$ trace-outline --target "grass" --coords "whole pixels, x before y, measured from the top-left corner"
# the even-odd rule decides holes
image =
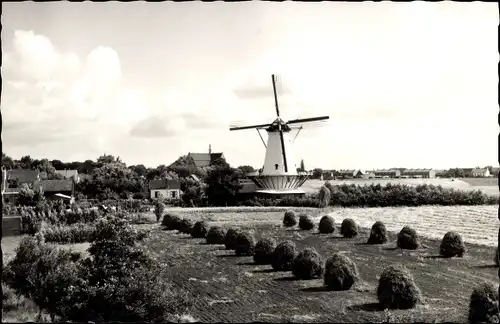
[[[443,259],[438,257],[440,240],[422,238],[424,248],[414,251],[404,251],[397,249],[395,244],[396,236],[394,232],[389,232],[389,243],[378,246],[364,244],[370,235],[368,229],[362,229],[358,237],[351,239],[340,238],[338,227],[333,235],[317,234],[317,230],[303,231],[282,228],[281,223],[283,212],[231,213],[190,212],[181,215],[194,219],[203,219],[211,224],[227,228],[237,226],[254,234],[257,238],[275,238],[278,243],[285,240],[293,240],[299,249],[314,247],[325,259],[336,252],[347,255],[357,264],[362,282],[349,291],[335,292],[325,291],[321,279],[302,281],[292,280],[290,272],[280,273],[272,272],[270,266],[255,266],[251,257],[235,257],[233,252],[226,251],[223,246],[211,246],[204,244],[204,239],[195,239],[175,232],[155,230],[145,243],[150,251],[169,267],[169,274],[177,284],[181,285],[201,297],[191,315],[203,322],[247,322],[251,321],[280,322],[288,321],[299,322],[374,322],[389,321],[393,322],[438,321],[466,322],[470,294],[474,286],[481,280],[497,283],[497,270],[492,263],[494,247],[467,243],[468,252],[464,258]],[[379,276],[385,267],[402,262],[412,273],[425,298],[423,304],[412,310],[400,311],[384,311],[378,308],[375,291]],[[378,210],[369,216],[375,218],[388,213],[410,215],[409,209],[397,208],[373,209],[343,209],[334,211],[361,218],[370,210]],[[447,216],[452,210],[445,207],[433,207],[436,215]],[[481,207],[456,208],[455,212],[465,213]],[[399,229],[405,224],[403,216],[395,227]],[[313,215],[318,222],[323,212],[319,210]],[[342,217],[336,217],[337,225],[341,223]],[[444,231],[449,230],[448,225],[441,225]],[[419,208],[413,208],[411,212],[418,212]],[[419,214],[427,215],[427,209]],[[485,210],[475,210],[479,214]],[[499,228],[496,223],[492,228]]]

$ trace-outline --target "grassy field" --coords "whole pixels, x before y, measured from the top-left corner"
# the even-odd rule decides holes
[[[435,186],[440,185],[445,188],[453,188],[459,190],[480,190],[489,195],[499,195],[498,178],[465,178],[463,179],[386,179],[360,179],[338,180],[330,180],[328,181],[334,185],[349,184],[363,185],[372,183],[375,184],[385,185],[389,183],[396,184],[418,185],[422,184],[435,185]],[[305,182],[301,189],[305,190],[308,193],[317,193],[326,181],[311,179]]]
[[[336,252],[344,253],[356,262],[362,281],[351,290],[339,292],[325,291],[322,286],[322,279],[303,281],[294,280],[289,272],[273,272],[270,266],[254,266],[251,257],[236,257],[222,246],[205,244],[205,240],[192,238],[174,231],[163,231],[159,225],[139,225],[144,228],[152,228],[152,235],[142,244],[165,264],[169,278],[195,295],[195,305],[190,314],[197,320],[205,322],[249,322],[253,321],[274,322],[380,322],[384,321],[397,322],[434,321],[465,322],[470,295],[474,286],[484,279],[498,285],[497,268],[492,264],[498,230],[498,206],[427,206],[411,208],[363,208],[293,209],[306,211],[318,222],[320,217],[326,214],[332,215],[338,226],[345,217],[353,218],[363,228],[359,236],[353,239],[345,239],[339,236],[339,227],[333,235],[318,234],[315,230],[301,231],[286,229],[281,226],[284,208],[171,209],[190,219],[207,221],[211,225],[217,225],[225,228],[238,227],[252,232],[256,238],[273,238],[278,242],[290,239],[296,243],[298,248],[315,247],[324,259]],[[385,311],[378,309],[375,291],[379,276],[386,266],[403,263],[412,273],[425,298],[424,303],[413,310],[399,311]],[[463,237],[467,245],[467,253],[463,258],[445,259],[437,257],[441,237],[449,230],[457,230]],[[405,251],[397,249],[395,244],[396,234],[405,225],[412,225],[423,238],[424,247],[415,251]],[[11,306],[4,316],[12,321],[33,320],[38,310],[29,300],[17,299],[18,308]],[[368,238],[368,229],[377,220],[382,220],[390,232],[389,243],[377,246],[363,244]],[[20,241],[20,237],[3,238],[4,261],[9,261]],[[85,244],[59,246],[82,251],[89,246]]]
[[[403,251],[395,248],[395,234],[391,232],[388,244],[377,246],[363,244],[368,238],[368,232],[365,228],[356,239],[344,239],[338,235],[339,228],[333,235],[318,234],[314,231],[299,231],[280,227],[282,213],[254,213],[250,214],[230,213],[216,214],[191,212],[183,216],[196,220],[205,219],[211,224],[228,228],[234,226],[253,232],[256,238],[273,238],[278,241],[289,240],[296,242],[298,248],[315,247],[324,259],[336,252],[346,254],[356,262],[362,281],[350,291],[335,292],[323,290],[321,279],[305,281],[294,280],[289,272],[273,272],[271,266],[255,266],[251,257],[236,257],[222,246],[206,245],[203,239],[194,239],[189,236],[171,231],[164,232],[158,226],[145,243],[148,249],[168,265],[169,276],[179,285],[184,287],[197,296],[196,303],[191,315],[196,319],[205,322],[249,322],[253,321],[276,322],[379,322],[387,320],[393,322],[438,321],[465,322],[470,295],[474,286],[483,279],[498,284],[497,270],[493,264],[494,248],[490,246],[467,244],[468,252],[464,258],[444,259],[437,257],[440,241],[423,238],[424,248],[414,251]],[[404,264],[412,273],[425,298],[425,303],[412,310],[387,312],[379,309],[375,292],[379,276],[385,267],[399,263]],[[359,209],[359,214],[367,210]]]

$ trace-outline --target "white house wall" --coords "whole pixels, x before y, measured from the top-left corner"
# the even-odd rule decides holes
[[[162,198],[169,199],[179,199],[180,197],[180,190],[178,189],[159,189],[155,190],[151,190],[150,195],[151,199],[156,199],[156,192],[158,192],[161,196]],[[172,198],[171,194],[172,192],[176,192],[176,197],[174,198]]]
[[[280,135],[279,132],[268,132],[268,138],[264,164],[263,170],[261,175],[297,175],[297,167],[296,160],[291,141],[291,136],[290,132],[283,132],[284,141],[285,145],[285,152],[287,161],[288,171],[289,172],[285,172],[284,165]],[[275,168],[275,164],[278,164],[278,169]]]

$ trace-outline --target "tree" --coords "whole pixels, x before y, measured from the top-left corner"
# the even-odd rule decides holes
[[[139,177],[144,176],[144,177],[147,175],[148,171],[146,167],[142,164],[137,165],[129,166],[129,170],[130,169],[138,175]]]
[[[2,162],[1,160],[2,167],[4,167],[6,169],[13,169],[15,165],[14,161],[11,157],[6,155],[6,154],[2,152]]]
[[[323,173],[323,170],[320,168],[316,168],[313,170],[313,174],[312,178],[316,179],[320,179]]]
[[[246,165],[242,165],[244,166],[239,166],[238,169],[240,169],[243,173],[245,175],[249,173],[251,173],[255,172],[255,170],[252,166]]]
[[[305,171],[304,161],[302,158],[300,165],[301,171],[305,172],[303,171]]]
[[[205,179],[206,186],[205,191],[210,205],[218,206],[233,205],[236,201],[236,196],[241,187],[238,180],[242,177],[242,173],[240,170],[231,168],[227,163],[222,163],[219,161],[220,164],[213,165],[210,170],[209,170]]]
[[[32,168],[33,160],[29,155],[28,155],[21,157],[21,158],[19,162],[19,167],[23,169],[30,169]]]

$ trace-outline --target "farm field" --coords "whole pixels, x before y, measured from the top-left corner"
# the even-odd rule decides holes
[[[204,239],[195,239],[188,235],[162,230],[159,224],[135,226],[152,229],[151,235],[142,244],[166,266],[168,277],[191,293],[196,302],[189,314],[197,320],[205,322],[328,322],[379,322],[388,320],[392,322],[466,322],[469,299],[473,288],[482,280],[498,284],[497,269],[492,263],[498,234],[498,205],[490,206],[439,206],[371,208],[291,208],[297,212],[304,211],[313,216],[317,225],[321,216],[329,214],[335,219],[337,227],[334,235],[320,234],[315,231],[301,231],[281,227],[283,211],[290,208],[274,207],[195,208],[191,209],[168,208],[187,218],[206,221],[211,225],[217,225],[225,228],[238,227],[253,233],[256,238],[274,238],[278,243],[285,240],[292,240],[297,244],[297,248],[314,247],[325,259],[337,252],[347,255],[357,264],[362,282],[350,290],[337,292],[324,290],[322,279],[302,281],[291,278],[291,272],[273,272],[270,266],[254,265],[251,257],[235,257],[234,252],[225,250],[223,245],[206,245]],[[411,310],[385,311],[378,309],[376,291],[379,276],[386,266],[403,263],[412,273],[424,296],[424,303]],[[467,253],[463,258],[445,259],[437,257],[441,238],[448,230],[456,230],[461,234],[467,246]],[[422,238],[423,248],[415,251],[404,251],[396,248],[395,242],[397,233],[405,224],[414,227]],[[366,245],[370,227],[377,220],[383,221],[389,231],[389,243],[382,245]],[[362,228],[357,238],[345,239],[339,236],[339,224],[347,217],[354,219]],[[12,256],[22,237],[8,237],[3,239],[4,261],[8,261]],[[88,247],[88,243],[58,246],[83,251]],[[14,318],[23,318],[28,314],[20,314]],[[146,215],[154,219],[153,213]]]
[[[362,185],[360,186],[371,184],[379,184],[383,186],[389,183],[396,184],[417,185],[426,184],[435,186],[440,185],[445,188],[451,188],[459,190],[480,190],[489,195],[499,195],[498,178],[466,178],[464,179],[384,179],[359,179],[337,180],[330,180],[328,181],[334,185],[349,184]],[[308,179],[301,188],[309,194],[313,193],[317,193],[326,181],[312,179]]]
[[[325,259],[337,251],[347,255],[357,264],[362,282],[348,291],[324,291],[322,279],[299,281],[291,278],[291,272],[273,272],[270,266],[255,266],[251,257],[236,257],[232,251],[226,251],[222,245],[206,245],[204,239],[193,239],[189,235],[179,234],[175,231],[163,231],[157,227],[145,243],[146,247],[168,266],[169,275],[175,283],[188,289],[196,297],[196,303],[190,314],[197,320],[205,322],[250,322],[254,321],[273,322],[378,322],[388,320],[395,322],[435,321],[466,322],[469,299],[473,288],[482,280],[498,283],[497,270],[493,265],[494,247],[467,244],[468,252],[463,258],[443,259],[437,257],[440,241],[423,238],[424,248],[414,251],[404,251],[395,248],[396,235],[390,232],[388,245],[365,245],[369,232],[364,228],[356,239],[344,239],[338,235],[339,227],[333,235],[318,234],[314,231],[300,231],[282,228],[280,224],[283,213],[255,213],[245,219],[235,213],[225,213],[214,215],[207,213],[197,214],[183,215],[193,219],[205,219],[212,225],[217,225],[227,228],[234,226],[253,232],[256,238],[273,238],[277,241],[292,240],[297,244],[297,248],[314,247]],[[424,303],[411,310],[402,310],[385,312],[377,308],[376,288],[379,276],[385,267],[399,263],[405,265],[412,273],[425,298]]]

